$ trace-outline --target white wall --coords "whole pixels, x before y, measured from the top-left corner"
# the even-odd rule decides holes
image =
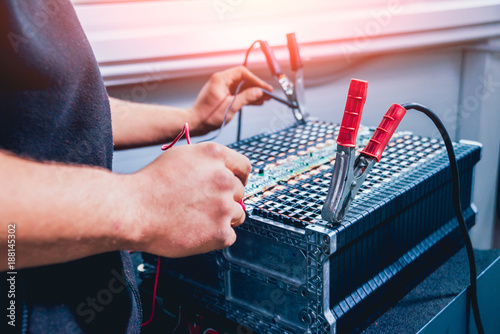
[[[180,1],[163,1],[76,6],[77,12],[89,37],[111,95],[119,98],[185,107],[190,105],[210,73],[242,62],[245,49],[254,39],[265,38],[276,48],[278,59],[286,64],[288,56],[284,47],[285,33],[295,31],[305,60],[306,98],[312,116],[340,123],[350,78],[369,80],[368,97],[362,122],[367,125],[377,125],[391,103],[418,102],[429,106],[441,116],[454,140],[469,139],[484,143],[483,157],[476,170],[474,199],[479,211],[477,223],[472,232],[474,246],[481,248],[491,248],[494,204],[496,194],[500,144],[500,45],[500,0],[429,1],[425,0],[360,0],[364,5],[336,5],[329,1],[316,0],[304,8],[298,0],[275,0],[268,9],[268,1],[225,1],[235,6],[221,17],[212,5],[221,1],[204,0]],[[290,111],[272,101],[263,107],[245,107],[243,131],[245,137],[292,123]],[[160,152],[159,146],[115,153],[114,170],[125,173],[135,171],[154,159]],[[400,130],[410,130],[419,135],[439,137],[431,122],[421,115],[410,112],[400,125]],[[262,57],[256,51],[250,62],[251,68],[270,82]],[[235,122],[231,122],[224,130],[218,141],[227,144],[235,140]],[[279,16],[282,8],[288,9]]]

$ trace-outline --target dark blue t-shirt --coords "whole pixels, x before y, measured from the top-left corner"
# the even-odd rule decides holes
[[[108,97],[94,56],[69,0],[0,0],[0,149],[31,159],[97,166],[111,169],[113,150],[111,119]],[[16,282],[16,328],[6,327],[14,332],[43,333],[139,333],[142,314],[129,256],[126,252],[110,252],[63,264],[20,270]],[[8,321],[2,312],[2,327]],[[58,177],[64,184],[64,173]],[[20,239],[16,247],[23,247]],[[2,272],[2,283],[7,278]],[[7,290],[2,289],[4,296]]]

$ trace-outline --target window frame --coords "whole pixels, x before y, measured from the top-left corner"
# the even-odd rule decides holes
[[[270,10],[262,11],[267,0],[255,0],[251,2],[240,0],[212,0],[120,2],[91,4],[87,3],[75,3],[75,9],[97,58],[106,85],[115,85],[162,79],[185,77],[209,73],[242,63],[246,48],[256,39],[266,39],[273,46],[279,61],[288,62],[285,34],[295,31],[306,66],[308,62],[344,60],[347,64],[355,58],[368,55],[472,42],[500,36],[500,0],[420,1],[397,0],[381,1],[358,0],[356,7],[340,2],[316,0],[315,6],[302,10],[294,9],[294,5],[303,2],[296,0],[273,0]],[[265,59],[257,53],[249,61],[254,66],[264,66]],[[217,1],[236,6],[221,13],[214,7]],[[389,18],[384,22],[382,13],[389,13]]]

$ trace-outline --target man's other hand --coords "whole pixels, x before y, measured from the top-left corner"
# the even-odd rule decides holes
[[[202,135],[219,128],[222,125],[225,111],[233,99],[237,87],[241,81],[245,81],[231,108],[227,114],[227,122],[229,122],[238,110],[247,105],[260,105],[270,98],[263,94],[262,88],[272,91],[273,87],[259,78],[244,66],[239,66],[213,74],[209,80],[204,86],[200,92],[192,108],[188,109],[189,118],[188,119],[193,135]]]

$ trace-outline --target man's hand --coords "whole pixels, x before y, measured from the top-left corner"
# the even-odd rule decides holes
[[[246,215],[238,202],[244,197],[244,188],[251,170],[251,165],[246,157],[224,146],[213,143],[205,143],[173,148],[163,154],[155,161],[137,173],[126,177],[133,193],[137,194],[139,199],[137,224],[141,224],[142,236],[133,249],[170,257],[182,257],[228,247],[237,239],[233,227],[242,224]]]
[[[235,100],[227,115],[227,123],[231,120],[235,113],[245,105],[260,105],[269,98],[262,93],[262,88],[272,91],[273,87],[253,74],[244,66],[231,68],[231,69],[213,74],[210,79],[204,86],[200,92],[192,108],[188,109],[191,132],[195,135],[203,135],[220,127],[223,122],[225,111],[233,99],[236,90],[239,83],[244,80],[245,82]]]

